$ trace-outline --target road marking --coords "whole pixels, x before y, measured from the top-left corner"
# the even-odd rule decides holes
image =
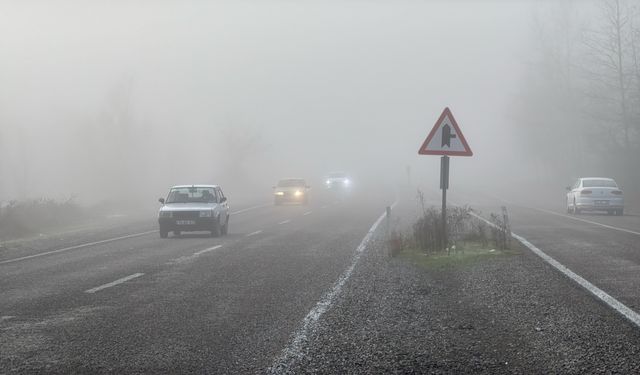
[[[236,211],[230,213],[232,214],[238,214],[264,207],[271,206],[271,204],[261,204],[263,205],[259,205],[243,209]]]
[[[222,247],[222,245],[218,245],[202,250],[198,251],[193,254],[189,256],[184,256],[177,258],[169,260],[166,264],[170,264],[171,265],[175,264],[179,264],[187,262],[197,258],[198,257],[203,254],[209,252],[216,250]]]
[[[291,222],[292,221],[288,219],[283,221],[278,223],[279,225],[286,224]]]
[[[211,247],[197,252],[192,255],[199,256],[205,253],[216,250],[222,247],[222,245],[218,245]]]
[[[512,232],[511,235],[546,262],[577,283],[597,298],[622,315],[638,327],[640,327],[640,315],[616,299],[594,285],[545,253],[534,245],[524,238]],[[497,227],[495,224],[471,211],[471,215],[485,222],[492,227]]]
[[[292,365],[304,355],[303,350],[303,346],[306,342],[308,333],[315,329],[320,318],[326,311],[330,309],[335,299],[341,292],[343,287],[350,277],[357,263],[375,232],[377,228],[386,216],[386,211],[376,220],[356,249],[350,265],[341,275],[333,285],[333,286],[317,303],[304,318],[301,325],[295,332],[288,346],[284,348],[280,356],[274,362],[270,368],[270,373],[275,374],[287,373]],[[391,205],[392,209],[397,203],[397,201]]]
[[[552,211],[538,208],[526,207],[528,208],[546,213],[551,214],[562,217],[591,224],[593,225],[600,226],[605,228],[623,232],[632,234],[636,235],[640,235],[640,232],[612,226],[600,223],[593,221],[562,214]]]
[[[302,215],[305,216],[310,215],[313,211],[309,211],[307,212],[306,212]]]
[[[85,293],[95,293],[101,290],[118,285],[133,279],[144,275],[144,273],[137,273],[130,275],[114,281],[94,288],[86,290]]]
[[[263,232],[262,230],[258,230],[258,231],[253,232],[246,235],[246,237],[254,236],[255,235],[259,234]]]
[[[150,231],[134,234],[119,237],[77,245],[69,247],[37,254],[22,257],[3,261],[0,261],[0,265],[5,264],[11,263],[43,256],[59,253],[82,248],[87,247],[103,244],[120,240],[138,237],[153,233],[157,233],[157,230]]]

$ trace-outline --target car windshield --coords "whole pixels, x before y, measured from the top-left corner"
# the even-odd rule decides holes
[[[214,188],[210,187],[182,187],[178,188],[172,188],[169,193],[166,203],[213,203],[217,202]]]
[[[612,180],[602,179],[587,179],[583,180],[583,187],[587,188],[590,187],[608,187],[617,188],[617,184]]]
[[[277,186],[280,187],[299,187],[304,186],[306,185],[304,180],[302,179],[288,179],[284,180],[279,181]]]

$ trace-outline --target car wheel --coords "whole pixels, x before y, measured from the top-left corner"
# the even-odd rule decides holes
[[[574,198],[573,205],[573,213],[577,215],[578,214],[580,213],[580,209],[578,208],[576,204],[575,199]]]
[[[229,220],[229,216],[227,216],[226,221],[224,226],[223,226],[221,231],[222,235],[227,235],[228,233]]]
[[[219,237],[221,234],[221,227],[219,218],[214,222],[213,227],[213,228],[211,231],[211,236],[214,237]]]
[[[173,231],[174,236],[179,236],[181,235],[181,231]]]
[[[160,238],[167,238],[168,236],[168,231],[166,230],[160,229]]]
[[[619,216],[623,216],[624,212],[624,209],[622,208],[618,210],[617,209],[616,215]]]
[[[607,212],[607,216],[608,215],[610,216],[615,214],[616,216],[618,213],[618,211],[616,210],[608,210]]]

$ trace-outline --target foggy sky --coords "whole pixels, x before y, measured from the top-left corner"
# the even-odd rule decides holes
[[[239,190],[240,186],[271,186],[278,177],[302,176],[316,183],[326,173],[340,169],[374,182],[404,179],[406,164],[417,174],[437,181],[439,158],[417,155],[417,150],[445,106],[450,107],[475,154],[472,158],[452,159],[452,185],[473,183],[510,174],[519,161],[509,111],[526,62],[533,3],[526,1],[358,1],[332,2],[324,1],[136,2],[2,1],[0,10],[0,200],[36,196],[65,197],[75,193],[86,202],[112,196],[114,177],[122,171],[124,184],[135,183],[138,194],[154,199],[175,183],[222,183]],[[113,134],[103,135],[106,120],[124,99],[128,97],[127,153]],[[234,138],[241,147],[230,146],[227,139]]]

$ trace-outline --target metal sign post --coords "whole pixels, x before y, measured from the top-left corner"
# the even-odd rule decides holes
[[[440,187],[442,191],[442,212],[441,210],[442,218],[442,228],[443,250],[448,248],[447,216],[446,201],[446,196],[447,190],[449,186],[449,157],[445,155],[441,157],[440,183]]]
[[[472,156],[473,154],[449,108],[445,109],[437,121],[420,148],[418,153],[421,155],[443,155],[441,158],[440,181],[440,187],[442,191],[442,229],[443,249],[449,248],[447,225],[446,192],[449,187],[449,156]]]

